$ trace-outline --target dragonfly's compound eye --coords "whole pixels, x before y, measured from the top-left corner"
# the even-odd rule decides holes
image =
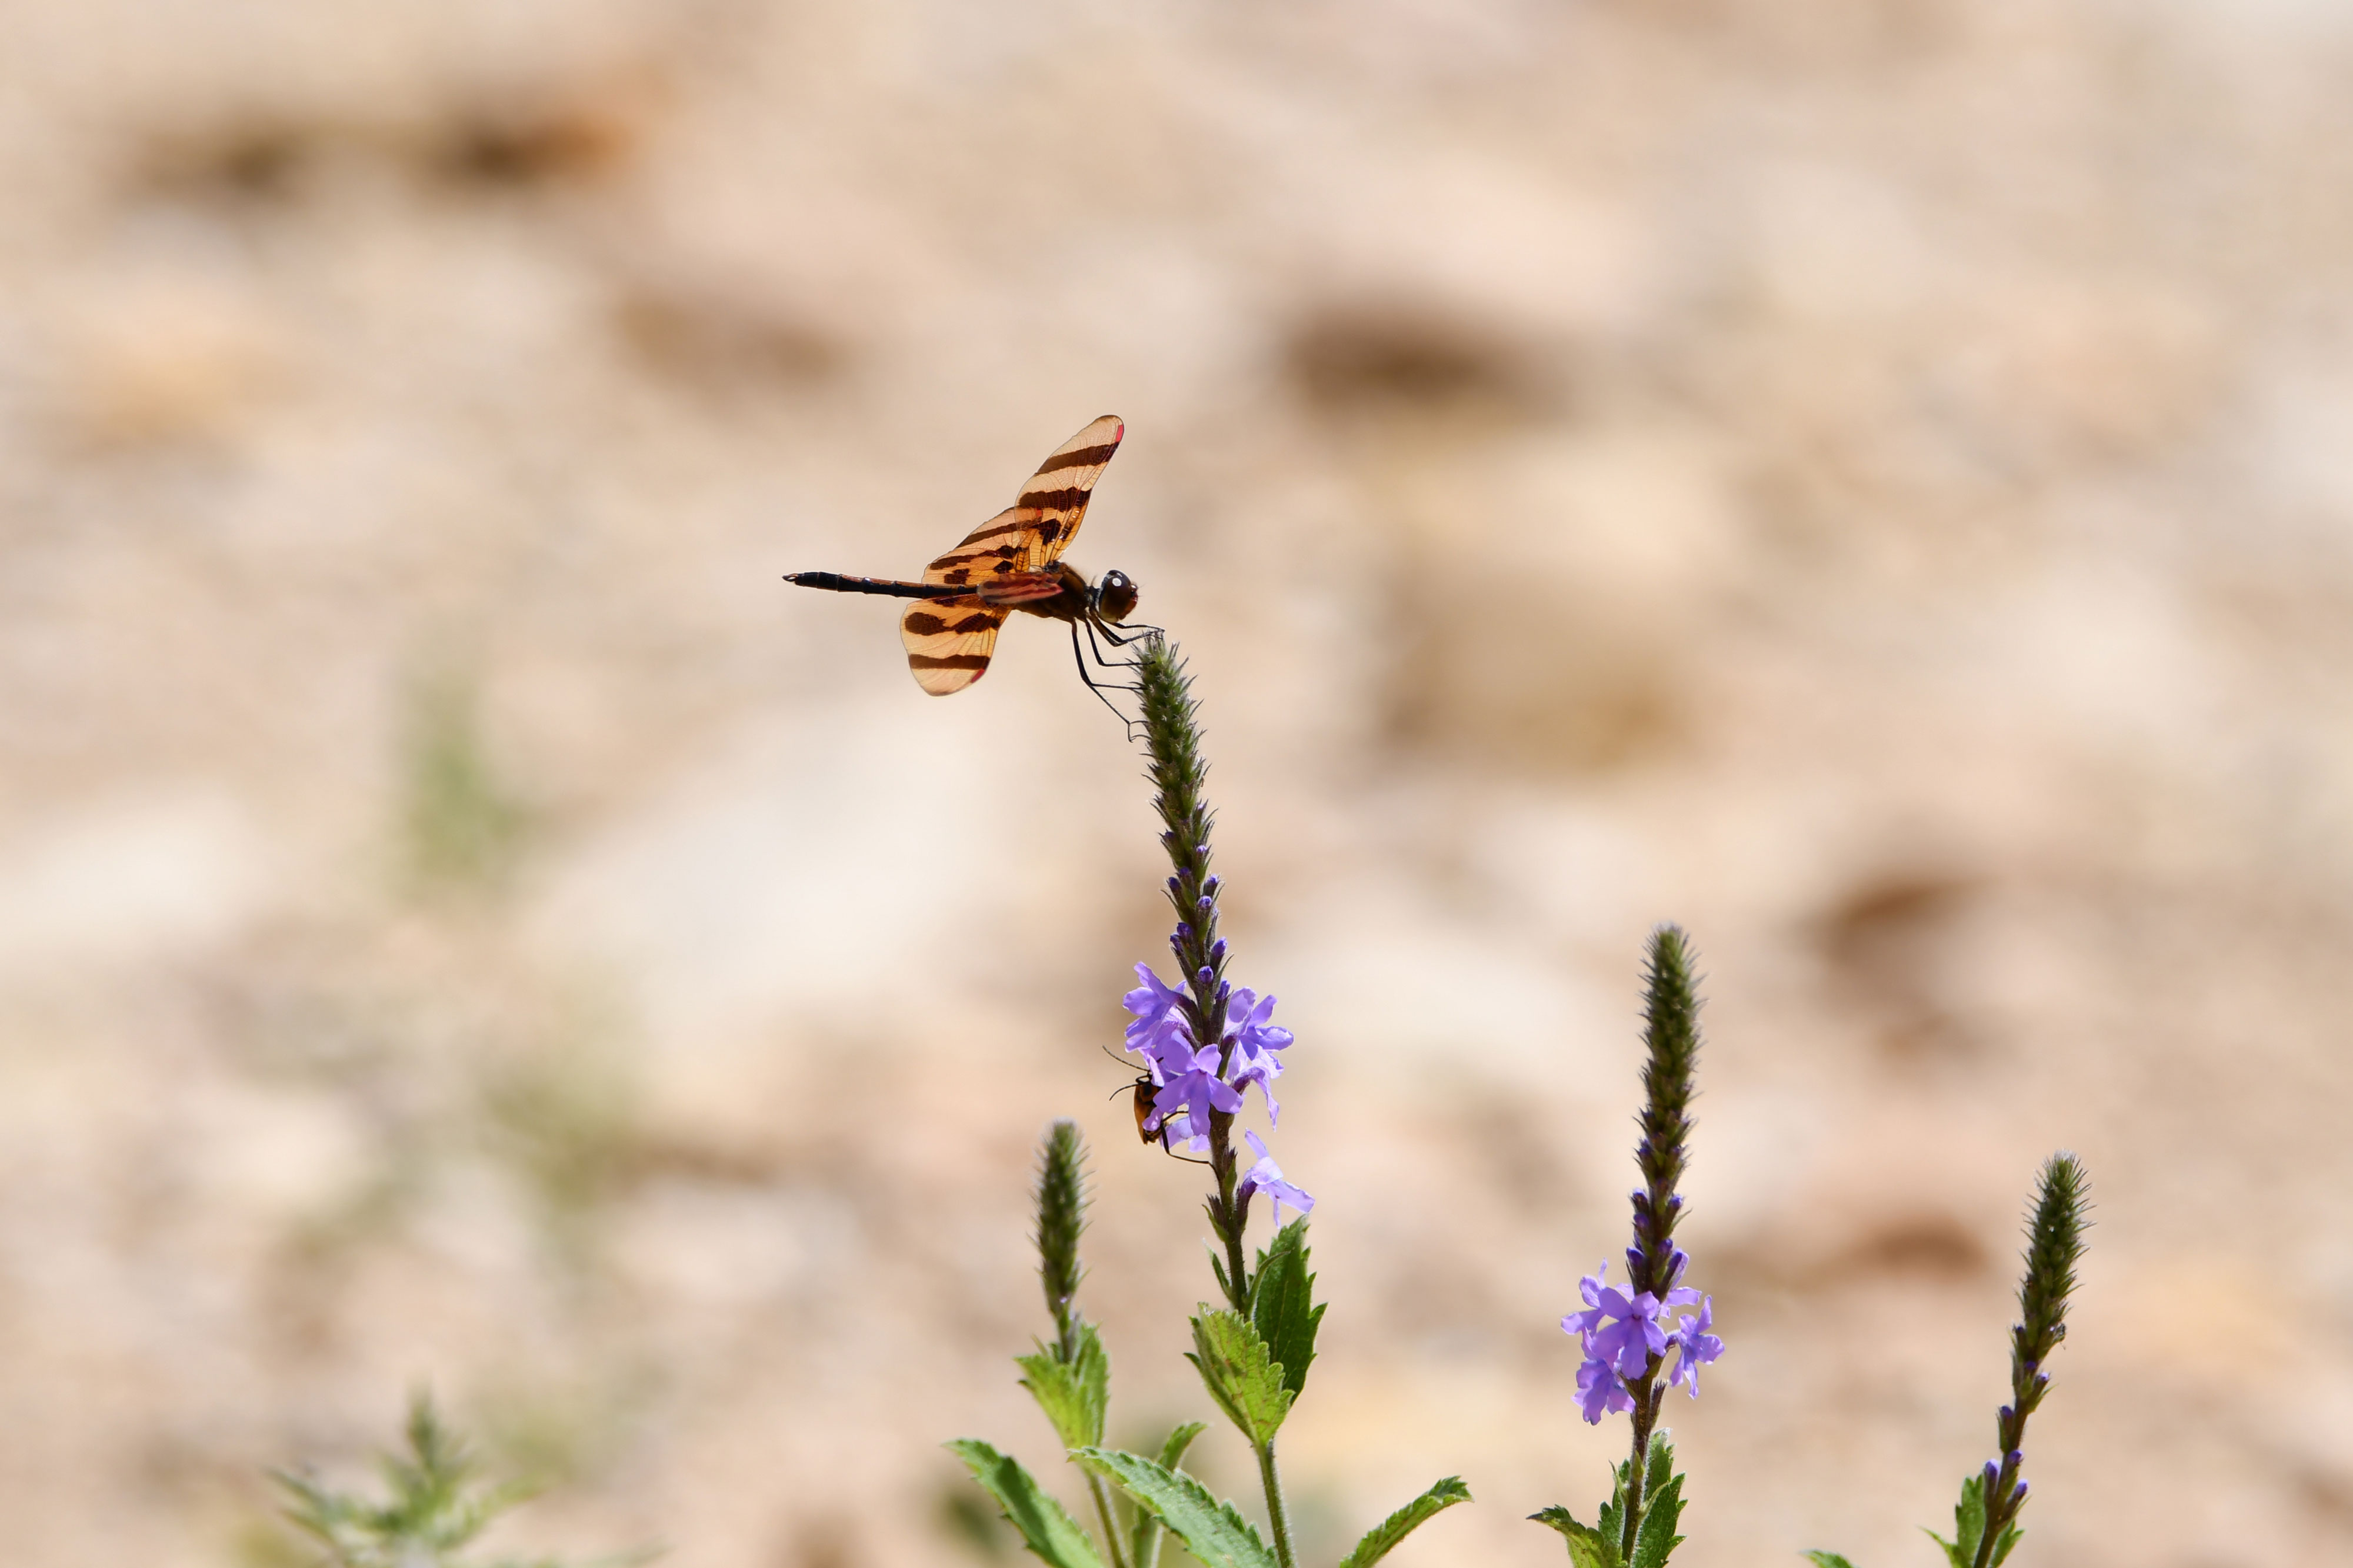
[[[1137,585],[1122,572],[1113,570],[1105,574],[1096,591],[1096,608],[1102,618],[1113,622],[1124,621],[1135,608],[1139,595]]]

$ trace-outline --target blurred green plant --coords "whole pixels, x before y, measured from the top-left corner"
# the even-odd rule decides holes
[[[556,1255],[576,1266],[593,1261],[599,1217],[644,1170],[646,1143],[636,1082],[618,1053],[593,1026],[568,1027],[558,1037],[484,1070],[480,1092],[490,1151],[528,1186],[544,1235]]]
[[[481,730],[478,687],[472,679],[447,668],[416,679],[409,692],[404,743],[404,826],[408,871],[422,889],[448,891],[496,889],[512,870],[528,837],[531,814],[496,771]]]
[[[462,1441],[442,1424],[428,1395],[421,1393],[412,1399],[405,1431],[406,1452],[381,1456],[378,1466],[389,1496],[379,1503],[326,1487],[308,1476],[277,1471],[273,1477],[289,1496],[284,1516],[315,1543],[317,1568],[564,1568],[563,1560],[554,1557],[477,1559],[460,1555],[493,1521],[533,1494],[533,1488],[520,1483],[486,1484],[476,1481],[477,1465]],[[609,1565],[646,1562],[650,1552],[599,1559]]]

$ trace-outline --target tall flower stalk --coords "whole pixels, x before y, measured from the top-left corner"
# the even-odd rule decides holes
[[[1632,1426],[1630,1458],[1616,1470],[1614,1492],[1590,1527],[1559,1506],[1531,1517],[1562,1532],[1579,1568],[1660,1568],[1681,1538],[1673,1533],[1683,1504],[1672,1447],[1657,1423],[1664,1394],[1678,1384],[1697,1396],[1700,1367],[1717,1359],[1725,1347],[1712,1328],[1712,1301],[1681,1282],[1690,1259],[1672,1239],[1684,1205],[1678,1188],[1685,1169],[1699,1034],[1699,1004],[1687,939],[1680,929],[1666,924],[1651,933],[1646,973],[1644,1098],[1635,1158],[1644,1184],[1631,1194],[1634,1235],[1625,1253],[1629,1281],[1622,1289],[1607,1284],[1608,1264],[1580,1281],[1586,1310],[1562,1318],[1562,1329],[1577,1338],[1585,1358],[1578,1373],[1578,1403],[1584,1420],[1596,1425],[1609,1413],[1630,1413]],[[1676,1318],[1672,1309],[1694,1305],[1699,1312]]]
[[[2011,1397],[1996,1417],[1999,1455],[1964,1480],[1955,1510],[1955,1533],[1950,1539],[1927,1531],[1947,1558],[1948,1568],[2000,1568],[2023,1534],[2016,1522],[2030,1490],[2021,1472],[2026,1419],[2039,1406],[2050,1385],[2046,1363],[2066,1333],[2065,1314],[2085,1246],[2089,1180],[2078,1157],[2063,1151],[2052,1156],[2040,1170],[2035,1207],[2029,1223],[2024,1270],[2019,1289],[2020,1321],[2011,1328]],[[1803,1553],[1820,1568],[1852,1568],[1847,1558],[1818,1548]]]
[[[1260,1140],[1250,1138],[1259,1159],[1246,1180],[1234,1149],[1233,1127],[1252,1068],[1262,1092],[1281,1063],[1271,1053],[1290,1044],[1290,1035],[1267,1024],[1273,1000],[1234,990],[1225,977],[1229,947],[1218,931],[1219,880],[1210,870],[1212,814],[1204,796],[1208,767],[1201,754],[1198,709],[1183,663],[1164,637],[1152,637],[1139,648],[1137,684],[1162,845],[1172,868],[1165,888],[1177,921],[1170,942],[1181,975],[1176,988],[1163,987],[1145,966],[1137,966],[1144,987],[1129,995],[1130,1047],[1144,1053],[1159,1090],[1154,1105],[1165,1144],[1177,1134],[1206,1152],[1214,1187],[1203,1206],[1224,1257],[1213,1268],[1234,1320],[1247,1325],[1252,1318],[1252,1278],[1242,1245],[1250,1197],[1261,1185],[1272,1185],[1278,1207],[1286,1194],[1304,1212],[1314,1200],[1284,1181]],[[1219,1402],[1250,1439],[1259,1468],[1275,1553],[1282,1568],[1293,1568],[1295,1557],[1288,1512],[1275,1457],[1273,1422],[1256,1418],[1222,1395],[1217,1368],[1229,1354],[1205,1316],[1196,1320],[1197,1362]],[[1250,1347],[1244,1343],[1238,1359],[1246,1369]]]
[[[2021,1320],[2012,1329],[2012,1396],[1998,1414],[1999,1461],[1989,1460],[1980,1475],[1985,1519],[1969,1557],[1970,1568],[1991,1568],[2006,1555],[2020,1532],[2015,1522],[2029,1489],[2021,1474],[2026,1418],[2040,1405],[2051,1382],[2043,1365],[2066,1333],[2065,1314],[2084,1247],[2088,1185],[2080,1163],[2072,1153],[2063,1152],[2052,1157],[2041,1170],[2036,1210],[2030,1224],[2025,1271],[2020,1288]],[[1957,1563],[1961,1550],[1957,1539],[1947,1546]]]
[[[1072,1459],[1087,1470],[1104,1538],[1101,1551],[1014,1458],[974,1439],[951,1444],[1039,1558],[1061,1568],[1155,1568],[1161,1531],[1178,1538],[1198,1561],[1237,1568],[1298,1568],[1293,1527],[1276,1458],[1275,1436],[1305,1384],[1324,1307],[1315,1301],[1305,1230],[1315,1199],[1288,1179],[1256,1130],[1241,1131],[1248,1156],[1236,1147],[1236,1122],[1253,1086],[1265,1101],[1270,1127],[1280,1113],[1271,1090],[1293,1037],[1271,1022],[1276,999],[1228,982],[1229,944],[1218,932],[1219,881],[1212,870],[1198,708],[1182,661],[1156,634],[1137,644],[1136,669],[1161,841],[1171,864],[1165,888],[1177,920],[1169,942],[1179,970],[1174,984],[1138,963],[1136,988],[1125,994],[1126,1046],[1145,1066],[1138,1100],[1140,1131],[1168,1152],[1200,1156],[1214,1184],[1203,1205],[1216,1239],[1210,1260],[1223,1304],[1202,1303],[1191,1321],[1193,1362],[1211,1399],[1252,1448],[1272,1541],[1177,1467],[1198,1426],[1181,1426],[1155,1458],[1102,1446],[1109,1364],[1096,1333],[1070,1306],[1080,1279],[1075,1250],[1083,1195],[1075,1161],[1076,1131],[1063,1124],[1050,1134],[1038,1195],[1041,1272],[1057,1339],[1018,1363]],[[1423,1522],[1471,1496],[1458,1477],[1447,1477],[1372,1528],[1345,1559],[1344,1568],[1370,1568]],[[1254,1199],[1271,1203],[1275,1232],[1250,1259],[1242,1246]]]
[[[1229,994],[1224,977],[1229,948],[1218,932],[1219,880],[1210,870],[1212,815],[1204,798],[1207,767],[1200,752],[1197,703],[1182,664],[1165,639],[1154,637],[1140,649],[1138,682],[1161,842],[1173,868],[1165,888],[1177,921],[1171,940],[1184,993],[1178,1005],[1191,1042],[1217,1045],[1216,1080],[1225,1082],[1233,1048],[1221,1038]],[[1225,1250],[1221,1283],[1230,1307],[1247,1311],[1249,1280],[1242,1242],[1245,1199],[1239,1197],[1231,1130],[1239,1096],[1222,1110],[1213,1101],[1204,1115],[1194,1111],[1188,1125],[1204,1138],[1215,1190],[1205,1205],[1211,1228]]]
[[[1686,1167],[1694,1075],[1699,1049],[1698,1000],[1686,937],[1671,924],[1653,932],[1646,977],[1646,1061],[1642,1079],[1645,1093],[1636,1157],[1645,1184],[1632,1194],[1635,1235],[1626,1255],[1631,1285],[1639,1299],[1646,1295],[1662,1307],[1702,1301],[1696,1291],[1678,1286],[1688,1259],[1672,1239],[1684,1203],[1677,1190]],[[1665,1343],[1652,1343],[1646,1365],[1632,1387],[1630,1474],[1620,1548],[1630,1558],[1646,1489],[1642,1464],[1664,1394]],[[1693,1394],[1696,1396],[1698,1355],[1712,1361],[1721,1351],[1720,1341],[1697,1347],[1652,1329],[1678,1347],[1677,1379],[1688,1373]],[[1713,1309],[1704,1306],[1697,1327],[1706,1328]]]

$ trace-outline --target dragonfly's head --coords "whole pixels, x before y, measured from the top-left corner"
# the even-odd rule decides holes
[[[1114,623],[1124,621],[1136,606],[1140,591],[1134,582],[1119,570],[1106,572],[1092,592],[1095,612],[1103,620]]]

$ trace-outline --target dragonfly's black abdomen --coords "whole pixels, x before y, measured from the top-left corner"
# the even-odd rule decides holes
[[[953,597],[973,592],[969,587],[946,584],[912,583],[847,575],[826,572],[807,572],[786,574],[785,580],[796,584],[833,591],[860,593],[920,599]]]

